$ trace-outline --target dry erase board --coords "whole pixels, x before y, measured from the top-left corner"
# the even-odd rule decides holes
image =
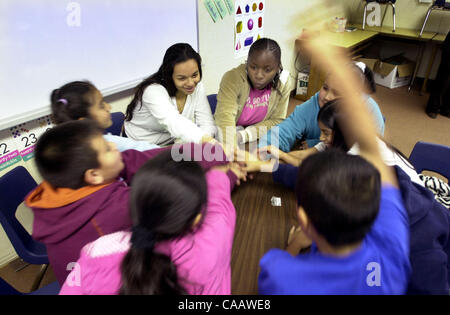
[[[0,130],[50,114],[50,94],[53,89],[73,80],[89,80],[99,88],[105,96],[133,87],[143,79],[158,69],[166,49],[175,42],[187,42],[198,51],[197,0],[172,0],[168,1],[148,0],[81,0],[75,1],[53,0],[0,0]]]

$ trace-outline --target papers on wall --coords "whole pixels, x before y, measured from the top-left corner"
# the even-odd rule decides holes
[[[253,42],[263,37],[265,20],[264,18],[265,4],[265,0],[252,1],[244,0],[236,0],[234,9],[235,15],[234,33],[235,37],[234,44],[235,57],[236,59],[247,56],[249,49]]]

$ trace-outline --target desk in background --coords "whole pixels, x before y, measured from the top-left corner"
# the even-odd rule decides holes
[[[352,32],[336,33],[328,32],[327,37],[332,45],[339,47],[348,51],[349,55],[353,55],[365,48],[365,44],[378,34],[377,32],[359,29]],[[308,88],[306,97],[296,96],[297,99],[305,101],[315,94],[321,87],[325,79],[325,73],[319,70],[314,60],[314,56],[312,56],[308,84]],[[301,40],[297,39],[295,43],[296,50],[298,51],[301,44]]]
[[[327,37],[331,45],[332,45],[345,49],[350,57],[355,59],[358,57],[358,53],[368,46],[370,41],[375,38],[381,36],[405,39],[415,41],[419,43],[419,49],[416,61],[415,71],[411,80],[410,89],[418,72],[424,49],[426,43],[431,41],[438,35],[434,32],[425,32],[419,37],[419,31],[400,28],[396,28],[396,32],[393,32],[391,27],[370,27],[366,26],[366,30],[362,30],[362,25],[355,24],[357,25],[348,25],[357,27],[357,31],[338,33],[327,32]],[[296,96],[297,99],[305,101],[319,91],[325,79],[325,73],[319,70],[314,61],[314,56],[312,56],[310,68],[307,95],[306,96]],[[295,46],[297,51],[301,43],[301,41],[297,39],[295,42]]]
[[[231,263],[232,279],[232,294],[245,295],[258,293],[257,281],[260,269],[259,262],[263,255],[272,248],[285,248],[290,228],[297,224],[296,213],[297,207],[295,193],[291,190],[273,182],[271,173],[256,173],[254,179],[243,183],[235,188],[232,194],[232,201],[235,206],[237,216]],[[281,207],[271,205],[272,196],[281,197]]]

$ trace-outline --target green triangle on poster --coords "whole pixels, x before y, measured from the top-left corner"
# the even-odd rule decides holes
[[[242,11],[239,5],[237,12],[235,13],[238,14],[242,14]]]

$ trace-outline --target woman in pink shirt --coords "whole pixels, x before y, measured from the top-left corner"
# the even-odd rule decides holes
[[[239,168],[232,164],[213,168],[205,174],[197,162],[186,161],[176,162],[171,159],[170,151],[165,151],[145,164],[136,174],[133,180],[130,199],[130,208],[133,225],[132,231],[122,231],[104,236],[87,245],[82,249],[80,257],[63,285],[60,294],[231,294],[231,257],[236,215],[230,196],[232,188],[238,177],[244,180],[246,174],[240,172]]]

